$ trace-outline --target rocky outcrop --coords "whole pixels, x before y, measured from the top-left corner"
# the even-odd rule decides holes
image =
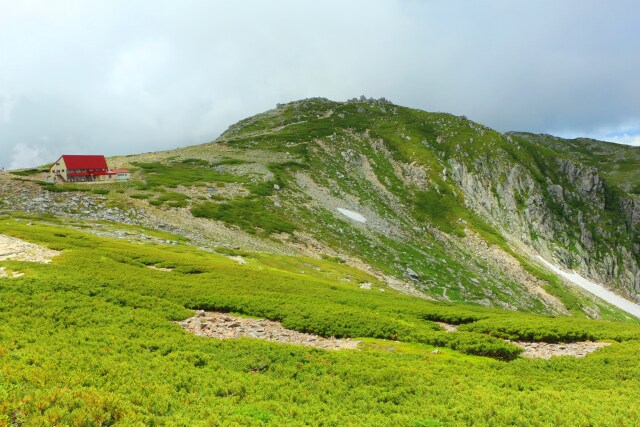
[[[533,167],[514,162],[507,154],[490,161],[476,160],[471,167],[458,159],[450,159],[448,174],[463,191],[467,205],[501,230],[509,240],[517,242],[533,249],[547,259],[558,261],[564,268],[572,269],[599,282],[603,282],[635,299],[640,297],[640,269],[638,264],[640,220],[640,205],[637,201],[618,194],[598,173],[596,169],[565,159],[556,159],[555,164],[547,165],[547,176],[542,179],[534,173]]]

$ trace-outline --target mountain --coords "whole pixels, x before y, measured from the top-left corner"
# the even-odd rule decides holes
[[[566,139],[544,134],[540,135],[522,132],[510,132],[511,135],[526,139],[538,145],[542,145],[588,166],[594,167],[600,175],[606,178],[609,183],[619,186],[623,190],[635,196],[640,195],[640,171],[637,166],[640,161],[640,147],[624,145],[584,138]]]
[[[566,269],[573,269],[629,298],[637,299],[640,285],[640,204],[636,195],[627,191],[640,181],[631,171],[623,176],[616,159],[625,156],[632,165],[639,149],[592,141],[584,148],[578,140],[570,144],[556,138],[517,133],[502,134],[462,117],[405,108],[386,101],[361,98],[342,103],[316,98],[281,105],[235,124],[210,144],[111,159],[111,166],[132,168],[136,179],[118,193],[108,195],[109,204],[142,212],[134,222],[196,238],[204,245],[339,258],[372,272],[398,288],[436,300],[472,303],[547,314],[572,312],[596,317],[614,310],[576,289],[562,285],[536,262],[537,255]],[[617,157],[606,153],[622,149]]]
[[[518,135],[504,135],[461,117],[440,113],[429,113],[394,105],[384,100],[354,100],[344,103],[315,99],[286,104],[233,125],[214,143],[166,153],[162,159],[173,166],[193,158],[247,179],[253,184],[244,187],[249,195],[202,203],[190,202],[194,216],[215,218],[254,234],[269,235],[284,231],[289,244],[322,245],[321,251],[354,258],[397,278],[411,277],[413,285],[430,297],[552,312],[558,305],[538,285],[539,276],[526,260],[536,254],[605,284],[628,297],[636,298],[640,281],[640,207],[635,196],[616,184],[622,180],[615,157],[595,154],[612,149],[611,144],[591,142],[602,149],[583,148],[594,153],[589,159],[577,157],[572,151]],[[339,213],[338,208],[361,213],[367,222],[359,222]],[[154,165],[141,164],[141,175],[152,173]],[[503,250],[482,251],[484,246],[494,244]],[[259,221],[247,217],[260,209]],[[626,182],[639,182],[637,176],[628,175]],[[628,147],[628,152],[638,155],[638,149]]]
[[[544,262],[574,271],[629,299],[639,300],[640,225],[638,149],[590,140],[568,140],[525,133],[502,134],[463,117],[421,111],[363,97],[344,102],[315,98],[283,104],[230,126],[219,138],[207,144],[108,159],[110,168],[129,168],[134,178],[129,182],[47,184],[42,168],[0,173],[0,423],[82,425],[122,424],[225,425],[624,425],[637,420],[639,320],[554,274]]]

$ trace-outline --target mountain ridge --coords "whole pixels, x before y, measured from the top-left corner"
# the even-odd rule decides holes
[[[544,312],[598,312],[581,296],[552,279],[533,260],[537,254],[606,284],[628,297],[636,298],[639,280],[637,230],[626,236],[626,231],[637,226],[640,213],[637,203],[622,188],[618,194],[596,168],[572,161],[567,154],[514,134],[502,134],[458,115],[431,113],[399,106],[387,101],[362,98],[343,102],[314,98],[284,104],[233,124],[215,141],[197,146],[112,159],[113,167],[133,167],[135,179],[120,195],[109,196],[168,220],[176,230],[197,227],[203,241],[215,235],[243,241],[263,250],[338,257],[373,270],[406,291],[412,288],[430,298],[468,302]],[[350,210],[367,219],[362,223],[343,216],[338,209]],[[216,193],[206,192],[207,182],[214,185]],[[586,216],[585,205],[594,207]]]

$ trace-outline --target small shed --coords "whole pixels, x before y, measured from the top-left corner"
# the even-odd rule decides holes
[[[125,169],[115,169],[113,170],[109,170],[107,173],[107,180],[110,180],[116,182],[127,181],[131,179],[131,174],[129,170]]]

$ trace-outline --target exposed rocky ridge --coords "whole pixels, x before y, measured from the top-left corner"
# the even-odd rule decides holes
[[[520,164],[511,165],[505,161],[497,167],[495,158],[491,164],[476,160],[472,171],[463,163],[454,159],[450,161],[450,175],[463,191],[468,205],[496,224],[511,240],[516,240],[544,256],[597,281],[606,283],[632,297],[638,299],[640,287],[640,270],[638,266],[639,244],[624,238],[627,233],[637,228],[640,223],[640,207],[636,200],[622,196],[614,202],[622,217],[612,218],[607,215],[607,199],[611,190],[595,168],[585,166],[560,157],[551,166],[561,178],[552,179],[548,176],[541,182],[536,180],[529,170]]]

